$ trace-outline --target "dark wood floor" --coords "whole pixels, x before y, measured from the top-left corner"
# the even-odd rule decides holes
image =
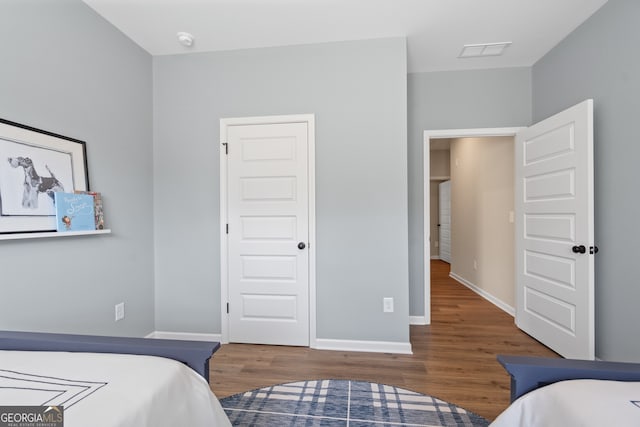
[[[497,354],[531,355],[557,357],[553,352],[516,328],[512,317],[449,277],[449,265],[440,261],[432,261],[432,324],[428,326],[411,326],[410,332],[413,355],[399,355],[372,353],[325,351],[306,348],[237,344],[224,345],[214,356],[211,366],[211,383],[213,391],[220,398],[243,391],[270,385],[308,379],[351,379],[389,384],[431,395],[456,404],[492,420],[509,405],[509,378],[495,359]]]

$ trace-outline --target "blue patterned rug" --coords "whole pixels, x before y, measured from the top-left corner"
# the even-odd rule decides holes
[[[338,380],[318,380],[283,384],[250,391],[219,399],[233,426],[346,426],[353,427],[376,426],[486,426],[490,423],[485,419],[457,406],[426,395],[387,385],[365,382]]]

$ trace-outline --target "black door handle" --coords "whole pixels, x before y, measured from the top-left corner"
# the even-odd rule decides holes
[[[297,246],[298,248],[298,249],[302,250],[305,249],[306,245],[304,242],[299,242]]]
[[[586,247],[583,245],[576,246],[578,245],[572,247],[572,252],[575,253],[579,253],[583,254],[586,253]]]

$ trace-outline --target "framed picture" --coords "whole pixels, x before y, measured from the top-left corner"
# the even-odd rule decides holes
[[[2,119],[0,119],[0,233],[18,233],[52,231],[56,230],[55,218],[54,193],[59,192],[89,191],[89,185],[85,142]]]

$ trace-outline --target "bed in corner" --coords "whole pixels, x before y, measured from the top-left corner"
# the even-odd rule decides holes
[[[498,360],[511,377],[511,405],[490,425],[496,427],[516,426],[525,427],[572,426],[573,425],[586,427],[593,426],[614,425],[619,427],[640,425],[640,364],[633,363],[594,361],[499,355]]]
[[[219,403],[208,385],[209,359],[220,346],[218,342],[209,342],[39,333],[7,331],[0,331],[0,406],[64,406],[64,423],[66,427],[82,426],[125,427],[190,425],[195,426],[225,426],[230,424]]]

